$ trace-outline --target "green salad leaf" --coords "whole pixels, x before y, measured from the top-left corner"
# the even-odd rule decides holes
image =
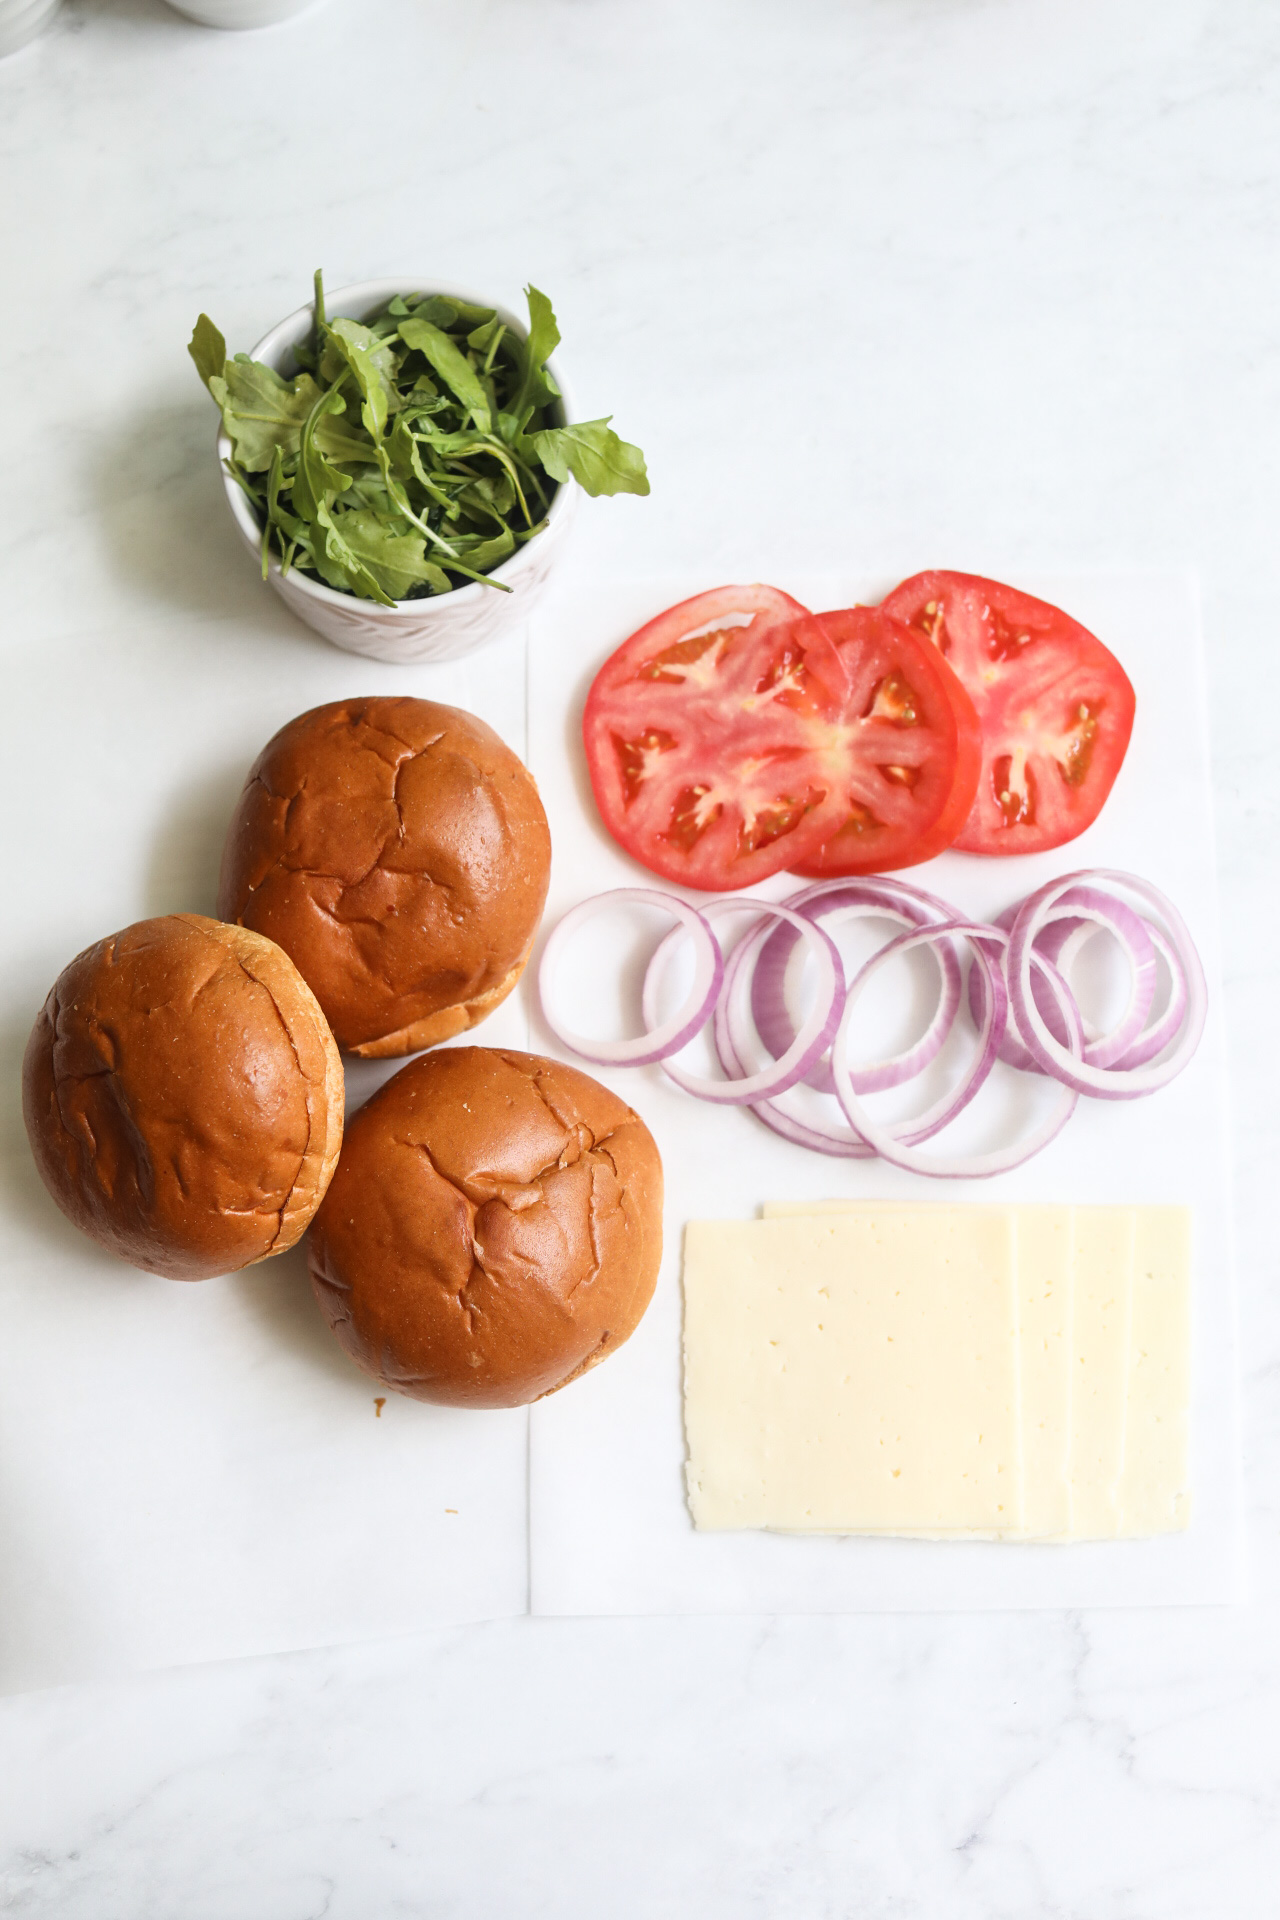
[[[561,339],[551,302],[539,290],[530,285],[525,290],[530,317],[529,333],[521,354],[521,381],[512,410],[522,432],[532,415],[558,397],[560,392],[544,366]]]
[[[523,335],[486,308],[445,295],[400,294],[365,322],[326,315],[322,274],[316,272],[312,334],[295,350],[296,374],[290,379],[240,353],[228,358],[224,337],[201,313],[188,347],[196,369],[218,406],[232,447],[227,465],[260,519],[264,575],[273,551],[286,571],[298,566],[336,589],[383,604],[448,591],[471,579],[508,592],[490,573],[543,529],[556,488],[571,479],[593,496],[650,491],[643,454],[614,434],[608,419],[568,425],[547,362],[561,339],[551,302],[536,287],[526,287],[529,328]]]
[[[610,428],[609,418],[540,431],[530,437],[546,472],[561,482],[571,473],[584,490],[594,495],[613,495],[623,491],[647,495],[649,486],[643,458],[638,449],[621,440]]]
[[[221,376],[227,358],[225,338],[206,314],[200,313],[188,349],[202,380],[208,386],[212,378]]]
[[[468,357],[441,328],[426,320],[410,318],[401,322],[398,330],[400,339],[411,349],[421,353],[456,398],[469,413],[478,431],[489,434],[492,425],[489,401],[479,374]]]
[[[305,372],[288,384],[270,368],[240,355],[224,361],[222,372],[207,379],[209,390],[220,406],[238,464],[251,474],[269,469],[275,449],[294,454],[299,452],[302,430],[321,394],[314,381]]]

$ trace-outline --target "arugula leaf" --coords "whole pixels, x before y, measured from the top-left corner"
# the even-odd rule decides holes
[[[306,523],[284,507],[281,496],[289,482],[284,474],[284,461],[281,452],[277,449],[268,478],[266,500],[266,513],[268,525],[278,526],[293,542],[305,542],[309,536]]]
[[[329,461],[316,443],[316,430],[324,416],[344,412],[345,403],[339,390],[332,389],[318,396],[300,435],[298,470],[293,483],[292,496],[294,506],[305,520],[317,519],[319,508],[350,488],[353,481],[340,468]]]
[[[394,600],[350,548],[337,526],[327,505],[321,501],[314,516],[315,535],[313,550],[317,569],[328,585],[383,604],[394,604]]]
[[[367,434],[349,423],[341,408],[332,413],[327,412],[319,418],[314,430],[314,444],[329,461],[341,461],[350,464],[372,464],[376,462],[376,452]]]
[[[503,323],[495,316],[481,326],[476,328],[467,335],[467,345],[478,353],[487,354],[491,346],[496,346],[506,329]]]
[[[396,531],[366,507],[333,513],[332,527],[347,551],[371,575],[391,599],[404,599],[414,585],[427,584],[436,592],[449,591],[449,580],[441,567],[426,559],[423,539],[411,533]]]
[[[212,378],[222,376],[227,357],[224,337],[207,315],[200,313],[187,350],[207,388]]]
[[[516,543],[514,535],[510,529],[503,529],[501,534],[489,538],[473,539],[465,537],[456,539],[454,543],[460,557],[465,559],[469,567],[478,572],[483,572],[499,563],[515,551]]]
[[[363,397],[362,417],[366,430],[375,441],[382,438],[388,415],[398,403],[393,384],[395,364],[391,350],[368,328],[353,320],[339,317],[328,327],[328,336],[353,374]]]
[[[316,268],[313,278],[312,324],[307,337],[296,344],[293,350],[295,363],[299,368],[312,372],[317,372],[326,324],[325,296],[322,270]]]
[[[428,321],[414,317],[400,322],[399,335],[408,347],[421,352],[435,371],[474,418],[479,431],[487,433],[492,425],[488,399],[481,381],[474,368],[446,333]]]
[[[451,560],[457,556],[452,540],[446,540],[441,533],[415,512],[403,489],[396,480],[392,470],[390,458],[385,447],[379,447],[379,460],[388,505]]]
[[[650,491],[644,457],[640,449],[621,440],[609,427],[609,418],[557,428],[541,429],[529,437],[545,471],[558,481],[566,480],[571,473],[589,495],[614,495],[624,491],[646,496]]]
[[[527,342],[528,361],[541,372],[550,397],[559,397],[559,391],[545,371],[545,364],[562,340],[550,300],[531,284],[524,289],[530,320],[530,327]]]
[[[397,418],[389,443],[389,459],[402,481],[416,480],[431,501],[435,501],[449,518],[456,517],[457,509],[444,486],[428,474],[422,463],[417,442],[411,430],[408,416],[402,412]]]
[[[466,302],[453,296],[435,295],[426,296],[418,295],[412,307],[413,314],[448,332],[461,325],[465,331],[487,323],[494,318],[493,310]]]
[[[225,362],[222,376],[211,376],[207,384],[221,407],[225,426],[240,464],[249,472],[267,471],[277,445],[286,453],[298,452],[302,428],[322,393],[309,374],[303,373],[287,384],[268,366],[239,355]]]
[[[507,410],[515,428],[505,437],[512,438],[524,430],[533,414],[559,397],[559,390],[553,379],[545,370],[545,363],[561,340],[554,312],[547,297],[530,284],[524,291],[531,321],[526,341],[520,345],[521,380],[516,393]]]
[[[461,496],[466,505],[476,504],[488,516],[495,518],[504,523],[516,501],[516,491],[511,472],[504,470],[495,478],[484,477],[470,483]]]

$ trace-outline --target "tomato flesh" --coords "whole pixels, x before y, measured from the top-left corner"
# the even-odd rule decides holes
[[[1133,726],[1136,695],[1121,665],[1100,640],[1059,609],[995,581],[953,572],[932,570],[905,581],[882,602],[884,612],[906,623],[936,648],[968,692],[980,720],[983,739],[982,767],[972,808],[954,842],[957,849],[988,855],[1036,852],[1066,843],[1084,831],[1102,810],[1123,761]]]
[[[940,654],[919,634],[877,608],[858,608],[818,615],[837,646],[848,673],[849,689],[838,726],[830,730],[824,767],[843,785],[846,819],[816,853],[794,863],[796,872],[820,877],[888,871],[926,861],[949,846],[969,815],[976,793],[982,757],[982,735],[974,705]]]
[[[811,854],[841,824],[845,810],[823,747],[847,700],[847,668],[825,628],[792,598],[768,586],[718,588],[667,610],[624,642],[607,660],[594,680],[584,710],[583,733],[592,788],[605,826],[629,854],[665,879],[694,888],[729,892],[753,884]]]

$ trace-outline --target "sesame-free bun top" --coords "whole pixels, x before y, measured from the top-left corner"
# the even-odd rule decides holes
[[[338,1051],[314,997],[285,953],[260,935],[191,913],[138,922],[86,949],[63,970],[51,990],[27,1044],[23,1074],[24,1117],[36,1164],[53,1199],[76,1226],[130,1264],[173,1278],[197,1280],[243,1267],[292,1246],[303,1233],[332,1176],[343,1134],[343,1073]]]
[[[550,836],[533,777],[490,727],[459,709],[413,698],[364,698],[337,702],[303,713],[273,737],[252,767],[225,841],[218,903],[221,916],[261,932],[285,949],[315,992],[340,1047],[368,1057],[398,1055],[433,1045],[473,1027],[511,992],[525,964],[544,904],[549,877]]]
[[[317,1300],[340,1343],[357,1365],[392,1389],[419,1399],[482,1409],[525,1404],[563,1385],[612,1353],[632,1333],[652,1296],[661,1254],[662,1172],[658,1151],[646,1126],[624,1102],[585,1074],[544,1057],[462,1046],[426,1055],[405,1066],[351,1119],[337,1172],[308,1236],[309,1259]]]

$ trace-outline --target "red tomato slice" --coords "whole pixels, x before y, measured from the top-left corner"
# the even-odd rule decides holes
[[[835,834],[815,853],[794,863],[797,873],[822,877],[887,871],[925,861],[950,846],[972,809],[982,762],[982,733],[973,703],[942,657],[922,637],[878,608],[861,607],[817,616],[837,645],[850,679],[844,712],[825,744],[824,759],[845,797],[845,818]]]
[[[983,731],[983,766],[973,810],[954,843],[958,849],[983,854],[1029,853],[1056,847],[1083,833],[1100,812],[1123,762],[1134,720],[1135,692],[1118,661],[1097,638],[1059,609],[997,582],[954,572],[931,571],[902,582],[883,603],[884,611],[909,623],[937,646],[974,701]]]
[[[797,601],[769,586],[717,588],[667,610],[623,643],[604,664],[591,687],[584,714],[584,741],[594,794],[606,828],[630,855],[669,881],[705,890],[738,890],[811,855],[842,822],[848,810],[830,773],[824,745],[848,698],[845,667],[827,632]]]

